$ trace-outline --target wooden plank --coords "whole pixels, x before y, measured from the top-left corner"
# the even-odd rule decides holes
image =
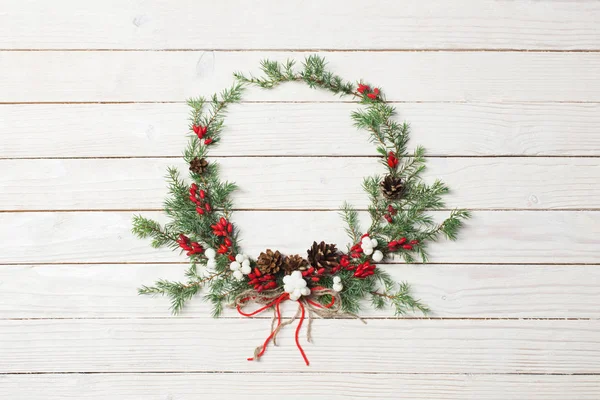
[[[403,101],[491,102],[580,101],[592,102],[600,100],[600,80],[596,79],[600,63],[600,53],[578,53],[420,52],[401,53],[393,52],[323,52],[332,70],[349,80],[365,79],[383,87],[388,100]],[[260,60],[267,58],[282,60],[293,58],[300,61],[310,53],[294,52],[71,52],[0,52],[0,88],[0,102],[81,102],[180,101],[200,94],[209,95],[231,85],[233,71],[257,71]],[[250,89],[243,99],[257,101],[335,101],[339,98],[326,92],[313,90],[306,85],[290,84],[273,92],[256,88]]]
[[[193,48],[258,49],[357,49],[455,49],[600,49],[600,37],[597,27],[600,6],[595,2],[483,2],[467,0],[449,2],[441,0],[423,2],[411,1],[399,3],[392,0],[381,1],[373,4],[356,1],[317,1],[280,3],[275,0],[257,2],[251,9],[241,0],[222,2],[179,1],[177,7],[170,7],[158,0],[125,2],[114,0],[84,6],[67,0],[55,1],[53,5],[31,1],[4,1],[0,22],[0,48],[21,49],[35,48],[110,49],[170,49]]]
[[[413,130],[411,144],[424,145],[431,155],[535,155],[600,156],[600,104],[545,103],[517,104],[489,103],[402,103],[397,106],[399,119],[409,121]],[[188,107],[183,104],[158,103],[154,104],[34,104],[0,105],[0,122],[4,128],[0,140],[0,158],[13,157],[84,157],[179,156],[185,145],[188,126]],[[211,150],[213,155],[375,155],[374,147],[366,144],[366,134],[355,129],[349,116],[351,111],[357,109],[357,104],[331,103],[312,104],[300,103],[247,103],[233,106],[227,118],[222,144]],[[100,115],[103,121],[91,123]],[[27,137],[27,146],[22,144]]]
[[[51,160],[0,160],[0,184],[3,188],[0,198],[0,210],[76,210],[85,209],[108,210],[162,209],[168,188],[164,178],[168,166],[177,165],[185,178],[188,174],[186,163],[176,159],[57,159]],[[600,180],[600,160],[596,158],[587,159],[573,158],[481,158],[435,158],[430,160],[424,178],[428,183],[441,178],[453,190],[446,198],[448,208],[503,209],[572,209],[599,207],[600,187],[594,184]],[[241,188],[233,196],[235,207],[243,209],[338,209],[345,198],[361,209],[367,209],[369,201],[361,186],[363,177],[385,173],[383,166],[374,158],[284,158],[234,158],[214,159],[221,167],[223,179],[236,182]],[[266,175],[259,171],[270,171]]]
[[[82,320],[0,320],[0,343],[3,350],[0,366],[1,373],[34,372],[143,372],[228,371],[290,371],[436,373],[600,373],[600,344],[597,333],[600,326],[599,320],[554,321],[528,320],[513,321],[509,320],[370,320],[366,326],[355,320],[317,320],[313,325],[314,343],[308,344],[303,336],[301,341],[311,362],[311,370],[307,369],[293,341],[293,329],[287,329],[278,336],[279,347],[269,349],[260,363],[245,360],[269,333],[270,321],[263,319],[224,319],[207,324],[191,319]]]
[[[600,252],[600,211],[520,211],[510,212],[476,211],[456,242],[443,241],[430,245],[432,263],[598,263]],[[16,213],[0,213],[0,226],[11,227],[0,232],[0,241],[3,247],[0,257],[0,264],[20,263],[93,262],[117,263],[122,262],[164,262],[185,261],[184,257],[164,249],[152,249],[147,241],[137,239],[130,233],[132,212],[71,212],[65,213],[20,212]],[[288,211],[273,212],[263,211],[240,212],[234,214],[234,221],[240,230],[245,253],[256,256],[267,247],[278,249],[286,254],[303,253],[315,239],[339,244],[343,248],[347,240],[337,211],[312,212]],[[164,216],[158,212],[144,212],[145,216],[164,222]],[[440,219],[448,213],[433,213],[434,217]],[[367,215],[363,214],[363,226],[367,221]]]
[[[600,282],[600,268],[595,266],[515,265],[381,265],[395,280],[410,282],[413,293],[433,310],[431,316],[437,318],[600,318],[600,296],[596,282]],[[108,265],[46,265],[0,266],[3,298],[0,308],[0,318],[164,318],[169,316],[168,300],[162,297],[138,296],[136,288],[143,284],[150,284],[160,278],[184,281],[183,272],[187,266],[180,264],[112,264]],[[185,318],[210,318],[210,306],[199,297],[188,303],[181,316]],[[361,313],[363,317],[392,317],[392,310],[376,311],[367,305]],[[237,317],[235,310],[226,310],[224,317]],[[293,314],[293,307],[287,308],[288,314]]]
[[[63,400],[67,398],[76,398],[84,400],[140,400],[186,399],[207,396],[212,400],[228,400],[234,398],[276,400],[284,398],[296,400],[312,398],[303,391],[326,394],[328,399],[337,400],[352,398],[371,398],[396,400],[401,392],[403,398],[419,400],[462,400],[467,399],[490,400],[522,399],[533,400],[562,400],[566,398],[575,398],[579,400],[597,400],[600,395],[600,378],[596,376],[500,375],[449,375],[441,374],[419,375],[346,373],[342,374],[310,373],[298,374],[287,373],[275,374],[178,373],[170,374],[80,374],[6,375],[0,376],[0,394],[5,398],[22,398],[30,400]],[[290,388],[290,382],[305,389],[300,393]]]

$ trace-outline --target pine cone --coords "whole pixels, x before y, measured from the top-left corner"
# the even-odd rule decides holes
[[[380,184],[383,196],[390,200],[396,200],[402,197],[405,188],[402,179],[399,177],[395,177],[391,175],[387,175],[384,179]]]
[[[308,263],[304,258],[299,255],[291,255],[293,256],[288,256],[284,259],[283,266],[285,272],[288,276],[294,271],[298,270],[299,271],[304,271],[309,268]]]
[[[326,273],[329,273],[335,267],[339,266],[340,256],[335,244],[327,244],[323,241],[317,244],[316,240],[310,249],[307,250],[308,257],[307,258],[310,264],[318,270],[324,268]]]
[[[270,249],[267,249],[266,252],[261,252],[256,262],[259,269],[263,274],[274,274],[280,271],[283,263],[283,257],[279,251],[274,252]]]
[[[207,170],[208,164],[207,160],[203,158],[200,159],[196,157],[190,163],[190,168],[189,166],[190,171],[191,171],[197,174],[202,174]]]

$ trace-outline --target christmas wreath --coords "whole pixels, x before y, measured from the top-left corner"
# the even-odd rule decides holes
[[[448,187],[438,180],[429,185],[419,178],[425,167],[424,149],[418,146],[411,155],[407,150],[410,125],[394,121],[395,108],[386,102],[381,89],[361,81],[356,84],[345,80],[329,71],[323,58],[313,55],[306,58],[299,72],[291,59],[284,63],[266,60],[261,63],[262,76],[256,77],[235,73],[235,82],[232,87],[207,99],[201,97],[188,100],[191,111],[189,131],[190,139],[183,156],[189,167],[190,183],[183,179],[175,168],[168,169],[169,195],[165,202],[165,211],[171,221],[163,225],[142,216],[134,216],[133,233],[142,238],[151,238],[153,247],[169,247],[183,251],[191,263],[186,272],[187,282],[158,281],[152,286],[141,286],[139,294],[165,295],[170,298],[173,313],[178,313],[186,301],[205,289],[205,298],[213,304],[213,316],[218,317],[226,304],[234,307],[242,316],[253,316],[272,308],[274,315],[270,333],[264,343],[256,348],[252,360],[258,360],[283,327],[297,320],[296,343],[307,365],[308,361],[297,337],[304,321],[308,317],[307,335],[310,342],[310,327],[313,316],[326,317],[357,316],[364,299],[370,299],[372,306],[378,309],[391,305],[398,316],[411,311],[429,312],[428,308],[412,296],[408,284],[396,282],[376,265],[387,259],[402,259],[408,263],[427,260],[426,244],[442,235],[454,241],[462,222],[470,216],[466,210],[454,210],[442,223],[436,223],[427,211],[443,208],[442,195],[448,192]],[[356,128],[369,132],[369,140],[376,145],[386,175],[364,177],[363,186],[371,201],[368,210],[372,221],[365,232],[360,229],[358,212],[345,202],[340,211],[351,241],[345,252],[335,244],[315,240],[304,254],[283,254],[275,249],[266,249],[255,258],[244,254],[238,243],[239,232],[232,219],[233,206],[230,196],[237,185],[220,179],[217,163],[207,160],[208,150],[218,144],[225,127],[224,118],[229,105],[240,101],[245,88],[250,85],[271,89],[285,82],[303,82],[312,88],[323,89],[342,96],[352,96],[363,108],[351,113]],[[282,322],[280,304],[287,301],[297,302],[298,308],[295,317]]]

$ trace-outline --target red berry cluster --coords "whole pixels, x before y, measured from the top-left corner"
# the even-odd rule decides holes
[[[391,205],[388,205],[387,210],[388,211],[384,216],[388,223],[390,223],[394,220],[393,219],[392,217],[397,214],[397,210]]]
[[[349,271],[354,271],[354,277],[356,278],[363,279],[374,274],[374,272],[376,265],[371,263],[369,260],[355,266],[351,264],[349,257],[345,255],[340,258],[340,266]]]
[[[405,250],[413,250],[414,246],[420,243],[419,242],[418,240],[411,240],[409,243],[407,238],[403,237],[401,239],[395,240],[392,241],[388,243],[388,249],[390,252],[394,252],[401,248]]]
[[[363,279],[374,274],[374,271],[376,267],[376,265],[372,264],[368,260],[358,265],[354,273],[354,277],[358,278]]]
[[[217,253],[221,254],[225,254],[229,252],[231,247],[233,244],[230,235],[233,231],[233,224],[223,217],[221,217],[218,223],[211,225],[211,227],[215,236],[223,238],[223,243],[217,248]],[[232,253],[229,257],[232,261],[236,259],[235,258]]]
[[[193,124],[192,128],[194,132],[198,137],[199,139],[203,139],[207,133],[209,127],[205,126],[201,126]],[[213,142],[213,138],[207,138],[203,141],[205,145],[208,145]]]
[[[198,214],[202,215],[206,212],[212,211],[212,207],[206,198],[206,192],[203,190],[198,190],[197,184],[193,183],[190,188],[190,194],[189,198],[196,206],[196,210]]]
[[[259,293],[265,290],[273,289],[277,287],[277,284],[275,280],[275,276],[271,274],[267,274],[263,275],[258,268],[254,268],[254,271],[248,275],[249,280],[248,283],[251,286]]]
[[[371,93],[371,89],[369,85],[359,84],[357,91],[362,94],[366,94],[367,97],[372,100],[376,100],[380,94],[380,90],[378,88],[374,88]]]
[[[361,243],[359,242],[351,247],[350,252],[350,256],[353,258],[359,258],[363,252],[363,250],[361,246]]]
[[[302,271],[302,275],[304,278],[309,279],[313,282],[316,283],[320,281],[321,277],[323,277],[326,273],[327,272],[325,268],[318,268],[318,269],[311,266],[311,267],[306,270],[307,271]],[[338,272],[342,267],[341,263],[337,266],[332,268],[330,272],[332,274],[334,274]]]
[[[200,253],[202,253],[204,250],[201,245],[197,242],[192,242],[189,238],[182,234],[180,234],[178,239],[177,242],[181,248],[188,252],[185,255],[189,256]]]
[[[387,165],[391,168],[393,169],[397,167],[399,163],[399,160],[394,152],[390,151],[388,154],[387,161]]]

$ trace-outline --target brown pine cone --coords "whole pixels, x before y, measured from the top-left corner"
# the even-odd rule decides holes
[[[293,256],[288,256],[284,259],[283,266],[285,272],[288,276],[294,271],[298,270],[300,271],[304,271],[308,269],[308,262],[304,258],[299,255],[291,255]]]
[[[323,241],[317,244],[316,240],[310,249],[307,250],[308,257],[307,258],[310,264],[318,270],[325,268],[325,273],[329,273],[335,267],[339,266],[340,256],[335,244],[327,244]]]
[[[260,271],[264,274],[274,274],[280,271],[283,263],[283,257],[279,251],[274,252],[270,249],[268,249],[264,252],[261,252],[257,260],[256,264]]]
[[[207,160],[203,158],[200,159],[196,157],[190,163],[190,168],[189,166],[190,171],[191,171],[197,174],[202,174],[207,170],[208,164]]]
[[[396,200],[402,197],[405,188],[402,179],[399,177],[395,177],[391,175],[387,175],[384,179],[380,184],[383,196],[390,200]]]

